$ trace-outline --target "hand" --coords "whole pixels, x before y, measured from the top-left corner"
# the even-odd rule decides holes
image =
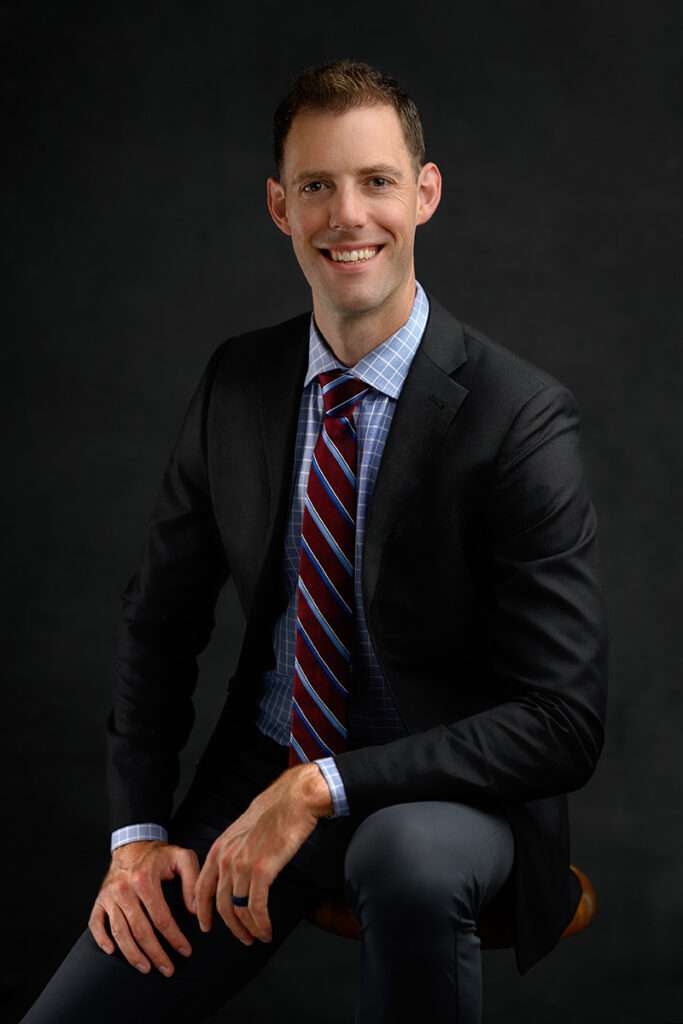
[[[109,921],[111,934],[127,961],[143,973],[150,971],[150,960],[164,975],[171,977],[175,968],[155,935],[152,924],[178,952],[185,956],[191,956],[191,946],[173,918],[162,891],[161,882],[180,874],[184,902],[189,912],[194,913],[193,892],[199,869],[197,854],[192,850],[154,840],[128,843],[113,851],[111,865],[104,879],[90,915],[88,925],[95,940],[104,951],[111,954],[115,948],[105,929],[105,916]]]
[[[331,813],[332,805],[329,788],[318,767],[310,763],[289,769],[254,799],[245,812],[230,825],[214,842],[206,858],[195,887],[196,913],[202,931],[208,931],[212,923],[212,910],[214,901],[220,916],[235,936],[246,945],[251,945],[255,936],[264,942],[272,941],[272,929],[267,906],[269,887],[280,871],[292,858],[316,826],[319,817]],[[248,907],[235,907],[232,903],[232,894],[249,897]]]

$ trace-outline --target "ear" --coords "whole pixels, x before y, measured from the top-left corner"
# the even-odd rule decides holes
[[[284,186],[276,179],[272,177],[268,177],[267,182],[267,204],[268,210],[276,226],[286,235],[291,236],[292,232],[288,220],[286,210],[286,196]]]
[[[427,222],[436,210],[441,199],[442,181],[441,173],[435,163],[430,162],[423,165],[418,176],[417,189],[417,216],[416,221],[418,225]]]

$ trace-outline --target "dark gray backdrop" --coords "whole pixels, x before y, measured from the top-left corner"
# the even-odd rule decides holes
[[[2,202],[8,313],[3,329],[3,621],[9,632],[4,667],[3,876],[4,985],[11,1021],[33,999],[83,927],[109,856],[102,735],[119,594],[136,565],[162,468],[205,359],[223,337],[310,309],[308,293],[287,239],[272,226],[264,206],[271,114],[291,75],[306,64],[346,55],[376,63],[400,79],[422,109],[428,152],[445,174],[445,197],[435,219],[417,232],[418,278],[454,313],[544,367],[572,388],[582,409],[584,458],[598,515],[612,642],[609,734],[600,767],[587,788],[571,796],[574,860],[589,873],[599,890],[600,914],[588,933],[566,942],[522,979],[508,951],[484,955],[486,1022],[683,1022],[680,630],[674,602],[680,571],[680,344],[681,21],[678,2],[619,3],[339,4],[195,4],[168,1],[163,4],[1,4],[8,159]],[[329,1022],[351,1021],[359,948],[302,926],[270,967],[223,1018],[248,1021],[321,1021],[305,1000],[303,979],[327,993],[327,972],[337,970]],[[198,725],[184,759],[187,768],[202,746],[236,657],[243,624],[230,588],[221,600],[216,638],[202,660]]]

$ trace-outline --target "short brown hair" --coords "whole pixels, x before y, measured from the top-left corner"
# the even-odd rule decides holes
[[[308,67],[295,78],[288,94],[277,107],[273,120],[273,152],[277,180],[281,176],[285,140],[296,115],[305,110],[320,110],[343,113],[352,108],[369,105],[388,104],[394,107],[400,120],[407,147],[413,160],[416,176],[425,161],[425,146],[421,120],[415,103],[400,87],[395,79],[365,63],[346,59],[340,59],[331,63]]]

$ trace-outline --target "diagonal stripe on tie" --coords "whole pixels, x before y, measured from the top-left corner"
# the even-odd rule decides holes
[[[326,479],[314,456],[312,464],[313,471],[315,472],[322,487],[330,501],[334,504],[342,518],[349,524],[354,525],[355,519],[353,513],[348,510],[347,506],[349,502],[347,494],[345,504],[344,500],[345,496],[336,492],[332,484]]]
[[[306,540],[302,537],[302,551],[305,556],[309,558],[312,564],[331,593],[343,609],[351,614],[352,610],[343,597],[335,583],[333,578],[328,572],[324,564],[315,554]]]
[[[297,620],[297,636],[302,641],[296,651],[310,679],[316,681],[324,677],[325,691],[335,690],[346,698],[348,694],[346,683],[349,672],[350,659],[345,657],[320,627],[319,623],[307,605],[302,604],[300,614]]]
[[[298,587],[304,598],[317,623],[322,629],[325,635],[343,659],[350,660],[351,654],[350,650],[343,641],[342,624],[338,625],[338,633],[325,616],[324,612],[306,586],[300,576]],[[324,596],[324,591],[319,592]],[[348,632],[344,628],[343,633]]]
[[[329,665],[320,655],[316,646],[312,641],[309,630],[301,620],[297,618],[296,655],[304,666],[310,678],[318,679],[323,674],[326,678],[327,682],[325,687],[328,694],[335,690],[348,699],[348,689],[345,683],[345,666],[341,665],[341,670],[336,672]]]
[[[303,686],[311,697],[318,705],[323,714],[325,715],[336,730],[346,738],[347,732],[345,727],[331,708],[325,704],[320,696],[308,679],[300,663],[295,658],[295,670]],[[341,706],[343,707],[343,701]]]
[[[314,533],[308,526],[306,519],[307,512],[313,520],[320,533],[324,537],[327,544],[349,576],[353,574],[353,561],[345,553],[344,549],[337,541],[319,511],[307,495],[305,500],[303,534],[312,546],[316,544]]]
[[[351,675],[351,656],[354,634],[354,570],[355,556],[357,440],[353,414],[369,387],[349,372],[340,369],[319,375],[324,411],[321,430],[312,455],[303,510],[296,599],[296,635],[289,763],[294,764],[344,751],[348,740],[348,705]]]

